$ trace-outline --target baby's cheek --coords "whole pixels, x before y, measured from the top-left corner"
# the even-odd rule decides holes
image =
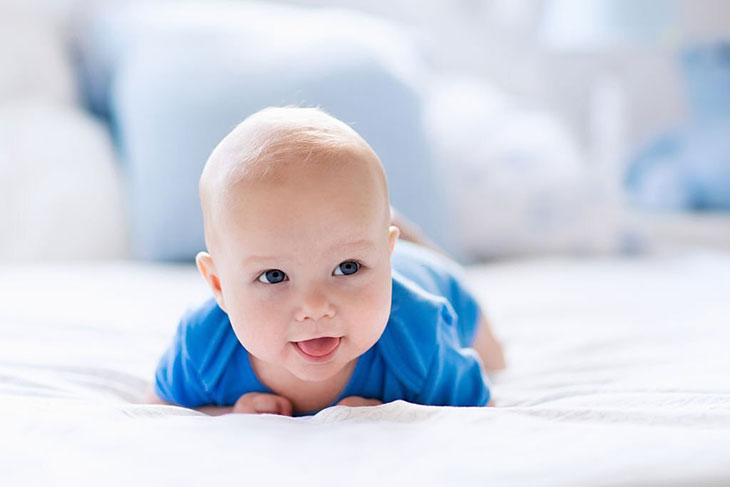
[[[239,302],[234,313],[229,314],[235,332],[241,343],[250,351],[262,348],[273,342],[278,340],[285,330],[280,324],[283,319],[280,315],[279,307],[273,306],[262,305],[258,302]]]
[[[390,287],[385,287],[382,285],[373,285],[359,294],[357,300],[358,306],[358,314],[367,331],[371,333],[377,333],[382,332],[388,319],[390,312]]]

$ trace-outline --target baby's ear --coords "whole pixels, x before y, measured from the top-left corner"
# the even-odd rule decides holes
[[[390,252],[392,255],[397,240],[400,234],[400,230],[397,226],[391,225],[389,228],[389,246]]]
[[[197,254],[195,259],[198,270],[210,287],[219,306],[224,312],[226,312],[224,300],[223,299],[222,290],[219,277],[215,268],[215,266],[211,256],[206,251],[202,251]]]

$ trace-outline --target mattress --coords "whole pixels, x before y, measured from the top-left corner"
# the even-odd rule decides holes
[[[140,404],[159,357],[169,342],[182,312],[207,298],[209,292],[193,266],[125,262],[11,265],[0,268],[0,481],[1,485],[70,484],[123,485],[186,485],[223,482],[310,485],[559,485],[604,486],[730,485],[730,253],[688,250],[668,254],[627,258],[542,258],[468,267],[467,274],[506,350],[508,369],[490,376],[496,408],[429,407],[398,401],[375,407],[330,407],[311,417],[291,418],[272,415],[230,415],[212,418],[180,407]]]

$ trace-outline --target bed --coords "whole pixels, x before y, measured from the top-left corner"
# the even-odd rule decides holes
[[[399,401],[369,408],[331,407],[311,417],[292,418],[269,415],[230,415],[212,418],[180,407],[140,404],[158,359],[184,310],[207,297],[208,292],[193,266],[116,261],[57,264],[7,264],[0,271],[0,482],[4,485],[78,484],[111,485],[195,485],[233,482],[308,485],[556,485],[605,486],[730,485],[730,252],[688,249],[649,256],[527,259],[468,267],[468,274],[508,355],[508,369],[491,377],[496,408],[427,407]]]

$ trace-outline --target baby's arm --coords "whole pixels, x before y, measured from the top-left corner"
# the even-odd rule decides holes
[[[255,414],[276,414],[288,416],[292,416],[292,404],[286,397],[265,393],[251,392],[241,396],[233,406],[213,406],[213,405],[197,407],[192,409],[211,416],[217,416],[232,413]],[[177,405],[160,399],[153,391],[149,391],[146,398],[145,403],[151,404]]]
[[[208,415],[215,416],[232,413],[257,414],[278,414],[288,416],[292,416],[292,403],[285,397],[272,394],[252,392],[242,395],[233,407],[210,406],[191,408]],[[336,404],[351,407],[374,406],[384,404],[376,399],[369,399],[358,396],[350,396],[343,399]],[[151,404],[176,405],[175,404],[162,400],[155,394],[153,390],[148,391],[144,403]]]

